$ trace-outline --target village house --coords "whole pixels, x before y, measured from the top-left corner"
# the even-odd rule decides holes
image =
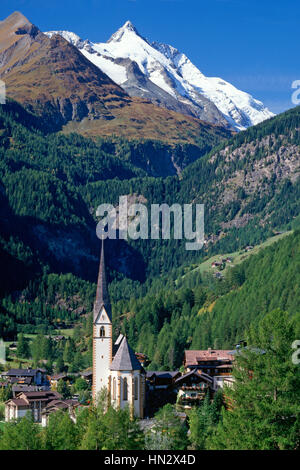
[[[42,411],[41,416],[41,423],[43,427],[47,426],[50,415],[58,411],[68,411],[69,415],[73,422],[76,422],[76,409],[80,406],[79,402],[71,399],[54,399],[47,404]]]
[[[222,262],[214,261],[213,263],[212,261],[211,267],[215,268],[218,267],[222,266]]]
[[[36,391],[32,392],[22,392],[17,394],[16,397],[9,400],[5,402],[5,421],[8,422],[25,416],[27,412],[32,413],[33,419],[36,422],[41,423],[42,417],[42,412],[44,409],[51,401],[60,399],[62,398],[60,394],[54,391]]]
[[[70,379],[69,375],[65,373],[57,373],[59,374],[54,374],[50,376],[48,376],[48,378],[50,382],[51,388],[52,390],[56,390],[58,385],[58,383],[61,379],[62,380],[66,382]]]
[[[210,376],[213,378],[213,389],[216,390],[223,387],[225,382],[231,381],[232,377],[232,366],[234,359],[235,351],[229,350],[217,350],[209,348],[208,350],[186,350],[184,357],[184,367],[186,372],[189,372],[193,370],[197,370]]]
[[[176,390],[177,394],[177,406],[181,407],[185,409],[189,409],[193,406],[198,405],[203,401],[208,392],[212,396],[213,384],[213,378],[200,370],[194,369],[187,373],[176,379],[174,386]]]
[[[45,370],[40,368],[36,369],[26,368],[28,369],[11,369],[5,372],[2,372],[1,377],[5,380],[11,384],[37,385],[38,386],[47,385],[48,383]]]
[[[173,388],[175,382],[181,375],[182,374],[178,371],[147,371],[146,373],[146,377],[147,385],[149,390],[160,390],[164,389]]]

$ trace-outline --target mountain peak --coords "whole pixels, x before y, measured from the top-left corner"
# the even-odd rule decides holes
[[[135,33],[136,29],[135,26],[133,24],[130,20],[127,20],[123,26],[122,29],[126,29],[132,31],[134,31]]]
[[[18,11],[15,11],[5,19],[2,21],[0,21],[1,26],[7,30],[7,34],[9,31],[13,32],[17,30],[17,29],[26,25],[28,26],[33,24],[23,15],[23,14]]]
[[[122,27],[117,30],[110,38],[107,42],[109,43],[112,42],[119,42],[122,38],[125,33],[132,32],[136,34],[138,36],[140,36],[139,32],[137,30],[131,21],[127,20]]]

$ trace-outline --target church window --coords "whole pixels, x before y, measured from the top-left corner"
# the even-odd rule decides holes
[[[104,326],[101,326],[100,331],[100,337],[105,337],[105,330]]]
[[[116,400],[116,378],[113,378],[113,400]]]
[[[137,400],[138,400],[138,387],[139,381],[138,377],[135,377],[134,382],[134,399]]]
[[[123,400],[126,401],[128,400],[128,389],[127,378],[124,378],[123,381]]]

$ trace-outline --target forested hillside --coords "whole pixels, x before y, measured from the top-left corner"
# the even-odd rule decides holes
[[[277,308],[285,310],[292,316],[300,312],[299,296],[300,272],[300,230],[293,234],[262,250],[239,265],[228,269],[224,279],[217,280],[210,276],[196,274],[196,286],[192,288],[183,287],[174,291],[175,284],[169,288],[161,288],[160,292],[149,294],[141,299],[117,303],[115,308],[121,325],[121,331],[126,332],[131,343],[138,350],[142,350],[152,359],[151,370],[156,367],[167,368],[181,367],[184,349],[231,348],[243,339],[250,326],[254,326],[267,313]]]
[[[109,277],[113,301],[124,299],[124,306],[116,311],[123,315],[130,311],[126,302],[132,298],[139,299],[149,295],[154,308],[155,302],[151,296],[160,291],[163,299],[174,288],[173,282],[179,278],[185,266],[203,261],[214,253],[226,253],[240,249],[247,245],[260,243],[276,231],[299,226],[299,136],[300,110],[296,108],[235,136],[222,144],[218,135],[199,146],[181,145],[168,147],[165,143],[150,141],[127,141],[119,138],[91,140],[78,135],[46,134],[40,121],[15,102],[8,102],[0,111],[0,140],[1,254],[6,269],[1,272],[2,313],[6,320],[5,334],[12,338],[26,322],[31,322],[33,330],[40,324],[50,328],[55,319],[79,320],[81,304],[85,305],[84,312],[88,314],[94,295],[92,286],[76,297],[76,290],[83,279],[95,283],[99,256],[99,243],[95,233],[97,206],[103,202],[117,204],[120,195],[129,195],[148,204],[165,202],[169,204],[195,202],[204,203],[206,216],[205,228],[206,246],[199,252],[185,251],[185,240],[107,241]],[[176,351],[193,341],[194,323],[192,330],[187,330],[186,312],[202,308],[203,299],[214,302],[216,294],[224,293],[224,284],[207,281],[215,286],[204,293],[200,278],[194,278],[189,288],[199,289],[197,300],[186,299],[165,307],[162,299],[160,320],[156,320],[155,314],[149,323],[156,325],[154,334],[145,340],[147,352],[151,355],[158,334],[162,330],[160,341],[168,337],[168,323],[172,315],[186,333],[183,340],[170,349]],[[147,326],[126,323],[130,318],[125,315],[124,328],[128,329],[131,343],[141,347],[134,338],[138,330],[140,336],[147,335]],[[167,151],[180,175],[164,177],[166,168],[162,162]],[[209,316],[205,314],[202,321],[206,322],[201,334],[206,337],[208,342],[226,343],[227,338],[211,337],[208,329]],[[56,289],[62,293],[67,284],[73,293],[63,309],[59,298],[54,297]],[[230,343],[243,332],[239,329],[227,334]],[[164,354],[154,359],[158,367],[164,364]],[[144,306],[138,301],[134,311],[143,311]],[[217,140],[220,145],[204,155]],[[177,365],[176,353],[170,364]],[[48,307],[40,308],[46,302]]]

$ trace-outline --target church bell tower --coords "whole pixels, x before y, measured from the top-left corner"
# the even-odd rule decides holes
[[[104,242],[102,238],[101,257],[100,262],[97,286],[96,298],[93,311],[93,384],[92,388],[93,402],[96,403],[100,392],[102,388],[106,387],[110,396],[110,367],[112,360],[112,319],[111,306],[107,287],[105,267]]]

